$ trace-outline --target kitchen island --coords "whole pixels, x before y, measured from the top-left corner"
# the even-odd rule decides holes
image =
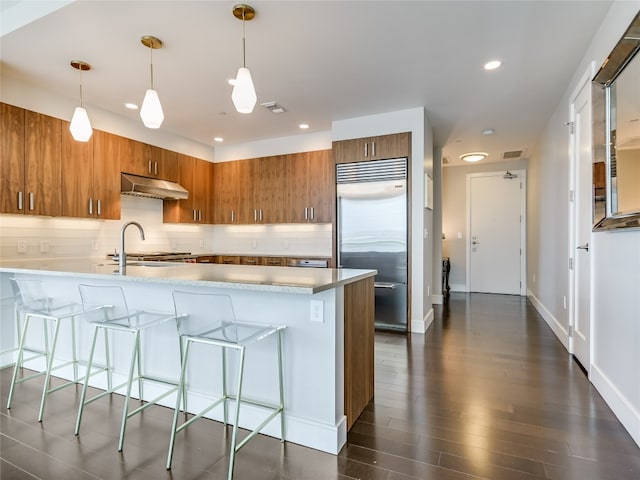
[[[281,267],[150,262],[132,262],[122,275],[115,263],[97,258],[67,258],[46,260],[2,261],[0,267],[3,304],[0,326],[3,351],[9,343],[17,344],[8,278],[41,278],[48,296],[79,303],[78,284],[122,285],[130,308],[173,312],[172,290],[223,293],[231,295],[238,320],[287,326],[284,338],[285,387],[287,428],[286,440],[337,455],[345,442],[347,431],[373,396],[374,270],[319,269]],[[145,373],[152,376],[176,380],[179,374],[179,349],[175,322],[168,322],[149,332],[142,343]],[[267,401],[277,398],[276,358],[270,345],[257,345],[247,353],[245,391],[252,396]],[[197,411],[207,400],[205,396],[218,396],[221,390],[218,372],[219,356],[197,350],[193,355],[189,385],[189,411]],[[127,354],[129,345],[117,343],[113,361],[116,375],[124,375],[128,363]],[[259,424],[264,415],[257,409],[245,406],[239,426],[252,428]],[[89,328],[80,322],[80,355],[85,358],[88,348]],[[68,358],[71,346],[62,342],[59,347],[60,358]],[[279,426],[273,422],[263,432],[279,437]],[[160,392],[150,383],[144,394],[150,398]],[[104,389],[103,375],[97,375],[92,385]],[[223,412],[214,409],[208,416],[220,421]],[[175,397],[167,397],[163,404],[170,407],[175,406]],[[2,366],[12,362],[11,354],[2,357]]]

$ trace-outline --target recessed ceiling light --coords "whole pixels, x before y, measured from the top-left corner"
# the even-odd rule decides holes
[[[305,123],[303,123],[299,125],[299,128],[302,129],[308,129],[309,127],[309,125]]]
[[[133,110],[137,110],[139,108],[137,104],[127,102],[123,105],[128,109]]]
[[[469,153],[461,155],[460,157],[463,161],[470,162],[476,162],[480,161],[484,159],[488,156],[488,154],[484,152],[471,152],[473,153]]]
[[[484,129],[481,133],[484,135],[491,135],[495,134],[495,130],[491,128],[486,128],[488,129]]]
[[[484,66],[484,69],[487,70],[493,70],[499,68],[501,65],[501,61],[497,60],[487,62]]]
[[[221,137],[214,137],[214,141],[217,142],[222,142],[225,140]]]

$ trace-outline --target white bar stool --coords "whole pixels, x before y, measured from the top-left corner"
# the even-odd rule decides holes
[[[75,429],[75,435],[79,434],[83,413],[85,406],[101,398],[124,388],[126,389],[118,447],[118,452],[123,449],[127,420],[132,416],[155,404],[160,400],[177,391],[178,387],[176,383],[168,380],[143,375],[140,342],[141,332],[164,322],[174,319],[173,313],[144,311],[140,310],[130,311],[127,306],[124,292],[120,286],[101,286],[79,285],[80,294],[85,312],[84,317],[93,327],[93,333],[88,362],[88,370],[92,370],[94,359],[95,349],[99,331],[103,330],[104,336],[106,365],[99,371],[105,371],[107,375],[107,390],[86,400],[89,378],[96,373],[86,375],[82,391]],[[112,376],[113,368],[110,364],[110,350],[108,336],[108,331],[117,332],[123,332],[133,334],[134,338],[127,381],[115,387],[112,386]],[[170,387],[167,391],[129,412],[129,401],[131,394],[132,384],[137,381],[139,398],[143,402],[143,384],[144,380],[161,384]]]
[[[284,394],[283,384],[282,333],[286,327],[242,322],[237,323],[231,299],[228,295],[193,293],[174,291],[173,296],[181,349],[181,371],[178,396],[174,416],[167,461],[167,469],[171,468],[176,434],[217,406],[223,404],[225,426],[228,422],[227,413],[227,400],[235,400],[235,408],[228,474],[228,480],[233,478],[234,465],[236,453],[252,438],[260,432],[271,420],[280,414],[281,442],[285,440]],[[222,397],[182,424],[178,427],[178,417],[182,406],[186,413],[186,375],[190,348],[193,343],[205,344],[221,348]],[[276,335],[278,371],[279,404],[271,404],[242,397],[243,378],[246,348],[271,336]],[[237,435],[241,403],[261,407],[271,412],[261,424],[238,444]],[[227,360],[226,353],[228,349],[236,350],[238,354],[237,391],[235,395],[227,393]]]
[[[83,315],[83,308],[79,303],[58,302],[46,295],[39,280],[10,278],[13,292],[15,307],[17,329],[19,340],[16,359],[7,402],[7,409],[10,409],[17,384],[45,375],[38,417],[39,423],[43,419],[47,395],[83,380],[78,378],[78,369],[77,346],[75,330],[75,317]],[[68,321],[70,323],[72,355],[72,360],[54,366],[54,362],[61,324]],[[42,320],[43,330],[43,351],[25,345],[33,318]],[[50,389],[50,381],[52,372],[70,365],[73,369],[73,380]],[[45,357],[46,369],[18,379],[18,373],[26,363],[41,357]],[[53,325],[53,337],[50,345],[49,338],[50,321]],[[25,352],[35,354],[28,358],[24,358]],[[22,316],[24,316],[24,326],[20,329]]]

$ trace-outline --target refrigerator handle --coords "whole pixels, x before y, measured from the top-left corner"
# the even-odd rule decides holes
[[[376,288],[391,289],[395,289],[397,285],[396,283],[388,282],[374,282],[374,287]]]

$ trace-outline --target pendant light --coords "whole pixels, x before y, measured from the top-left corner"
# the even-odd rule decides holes
[[[152,53],[154,49],[158,49],[162,48],[162,41],[155,37],[151,36],[144,36],[140,39],[142,44],[150,49],[150,68],[151,88],[146,90],[145,96],[140,111],[140,116],[145,126],[148,128],[156,129],[160,127],[164,119],[164,115],[157,92],[154,88],[153,63]]]
[[[82,71],[87,71],[91,69],[91,67],[88,63],[78,60],[72,60],[69,64],[80,72],[80,106],[76,107],[73,114],[69,129],[74,140],[81,142],[88,142],[92,135],[93,130],[86,110],[83,106],[82,81]]]
[[[257,97],[249,69],[246,66],[246,49],[245,26],[245,21],[251,21],[255,16],[255,11],[253,7],[245,4],[239,4],[233,7],[233,14],[237,19],[242,20],[243,26],[243,36],[242,40],[243,52],[243,66],[238,69],[232,93],[232,100],[236,109],[240,113],[251,113],[257,101]]]

